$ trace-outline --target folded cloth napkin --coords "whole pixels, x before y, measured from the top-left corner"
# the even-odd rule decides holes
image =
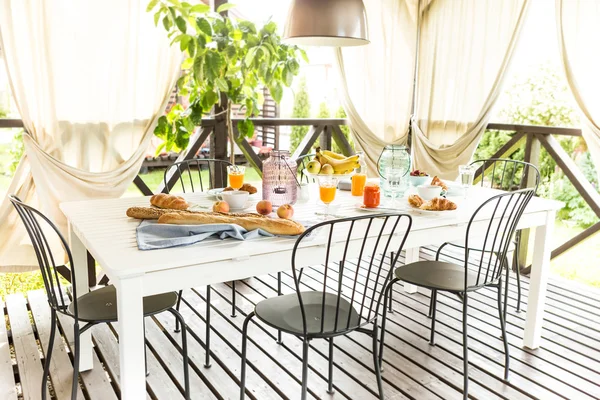
[[[249,231],[236,224],[221,224],[189,225],[159,224],[154,220],[145,220],[136,228],[138,250],[146,250],[161,249],[189,245],[197,243],[211,237],[222,239],[231,238],[239,240],[247,240],[257,238],[261,236],[271,237],[276,236],[261,229]],[[296,236],[281,236],[283,237],[296,238]]]

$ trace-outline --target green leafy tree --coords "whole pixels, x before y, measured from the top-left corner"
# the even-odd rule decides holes
[[[342,132],[353,148],[354,148],[354,143],[351,137],[350,132],[350,127],[346,125],[341,125],[340,128]],[[341,105],[336,112],[335,117],[336,118],[343,119],[347,118],[344,108]],[[333,147],[333,151],[340,153],[342,153],[342,151],[335,141],[334,140],[332,147]]]
[[[201,122],[202,116],[219,104],[225,111],[229,137],[233,147],[234,138],[231,117],[232,104],[240,104],[245,111],[246,119],[238,123],[239,141],[253,136],[254,126],[248,118],[258,115],[263,102],[262,87],[267,87],[274,100],[279,103],[282,99],[284,87],[290,87],[299,70],[301,58],[307,59],[305,52],[297,47],[282,43],[275,22],[269,21],[259,29],[250,21],[228,18],[221,14],[235,5],[225,4],[219,7],[216,12],[211,12],[209,5],[199,4],[194,5],[176,0],[151,0],[147,8],[147,12],[154,12],[154,24],[161,23],[167,32],[172,45],[178,45],[185,56],[182,66],[182,75],[177,82],[180,95],[189,97],[189,106],[185,109],[180,103],[173,107],[167,115],[160,118],[154,134],[163,139],[167,151],[184,149],[187,145],[191,134]],[[230,160],[234,161],[233,151]]]
[[[302,77],[300,81],[294,97],[294,105],[293,107],[292,118],[310,118],[310,100],[307,87],[306,77]],[[290,152],[293,153],[296,149],[310,128],[307,126],[293,126],[291,131],[290,140]]]
[[[316,118],[322,118],[324,119],[329,118],[331,117],[331,113],[328,106],[326,102],[321,102],[319,106],[319,110],[317,115]]]

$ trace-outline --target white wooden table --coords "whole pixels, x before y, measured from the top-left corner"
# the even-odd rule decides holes
[[[117,289],[118,304],[121,387],[122,400],[145,398],[144,339],[142,305],[143,296],[257,276],[290,269],[290,258],[294,240],[283,238],[261,238],[249,241],[221,240],[207,241],[191,246],[149,251],[138,251],[135,231],[140,221],[126,217],[125,212],[128,207],[150,205],[147,197],[62,203],[61,208],[69,222],[70,240],[77,276],[75,284],[80,295],[89,291],[87,280],[87,249],[98,262]],[[521,219],[520,228],[536,227],[524,338],[524,345],[533,349],[540,345],[546,289],[550,259],[550,240],[556,210],[562,206],[557,202],[534,197]],[[413,214],[413,225],[405,247],[407,262],[418,261],[419,247],[464,239],[466,224],[475,208],[492,195],[499,192],[481,188],[472,188],[467,201],[460,199],[459,210],[446,216],[433,217],[429,215]],[[352,197],[349,192],[338,191],[332,210],[332,214],[350,216],[365,213],[355,207],[361,198]],[[295,205],[295,218],[301,220],[316,220],[315,212],[323,209],[317,203],[314,191],[310,202]],[[80,371],[92,369],[92,348],[90,330],[81,337]],[[213,202],[204,193],[184,195],[189,201],[209,205]],[[320,241],[315,239],[311,245],[318,246]],[[415,287],[404,287],[409,291],[416,291]],[[480,224],[483,231],[485,222]]]

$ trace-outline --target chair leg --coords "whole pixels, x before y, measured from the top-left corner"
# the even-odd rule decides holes
[[[376,317],[374,323],[372,336],[373,344],[373,350],[372,348],[373,355],[374,369],[376,377],[378,389],[379,397],[380,399],[384,399],[383,385],[382,381],[381,372],[381,365],[378,353],[378,322]]]
[[[517,242],[514,254],[515,261],[514,265],[516,266],[517,291],[517,304],[516,311],[519,312],[521,311],[521,280],[520,275],[519,254],[520,240],[517,240]]]
[[[430,304],[429,308],[428,317],[431,318],[433,313],[433,310],[435,305],[436,299],[436,294],[437,294],[436,290],[432,290],[430,296]]]
[[[182,351],[184,379],[184,383],[185,399],[188,400],[190,399],[190,394],[189,371],[189,360],[187,342],[187,327],[184,319],[182,315],[176,310],[171,308],[172,309],[167,310],[172,313],[176,319],[176,320],[180,322],[182,328],[181,332],[182,346]]]
[[[183,291],[184,290],[180,290],[178,293],[178,297],[175,309],[178,311],[179,311],[182,297]],[[180,332],[179,320],[177,318],[176,321],[175,328],[174,332],[176,333]]]
[[[211,307],[211,286],[207,284],[206,308],[206,329],[205,338],[206,344],[205,359],[204,368],[211,368],[210,357],[210,339],[211,333],[210,331],[211,327],[210,323]]]
[[[301,400],[306,400],[307,396],[307,392],[308,370],[308,363],[309,343],[309,339],[304,337],[303,344],[303,355],[302,378]]]
[[[390,291],[389,298],[389,305],[388,303],[390,313],[393,313],[393,300],[392,295],[393,297],[393,291]],[[391,252],[390,257],[390,274],[393,274],[393,266],[392,264],[394,260],[394,252]]]
[[[232,291],[232,306],[231,317],[234,318],[237,316],[236,311],[236,281],[232,281],[232,287],[231,285]]]
[[[468,346],[467,323],[467,315],[468,299],[468,295],[465,291],[463,298],[463,373],[464,377],[463,394],[463,399],[466,400],[468,399],[468,384],[469,380],[468,373]]]
[[[333,388],[333,367],[334,345],[334,340],[333,338],[329,338],[329,356],[328,363],[329,361],[328,380],[328,388],[327,393],[329,394],[333,394],[336,392]]]
[[[145,374],[147,378],[150,374],[149,369],[148,371],[147,353],[147,349],[145,337],[145,331],[146,333],[145,324],[145,318],[143,318],[143,322],[144,340],[144,352],[145,370]]]
[[[278,291],[278,296],[281,296],[282,294],[282,287],[281,272],[279,272],[277,273],[277,277],[278,283],[277,281]],[[278,332],[277,343],[281,345],[283,343],[282,340],[282,334],[281,330],[278,330]]]
[[[503,317],[505,321],[507,317],[508,298],[509,286],[510,269],[508,265],[508,261],[506,258],[506,266],[507,264],[506,271],[506,278],[505,285],[504,298],[503,313]]]
[[[244,400],[245,396],[245,388],[246,368],[247,358],[246,360],[247,346],[247,337],[248,325],[252,317],[256,314],[252,311],[246,318],[243,323],[242,338],[241,368],[240,377],[240,399]]]
[[[56,312],[53,308],[51,311],[51,331],[48,346],[45,357],[41,389],[42,391],[42,400],[47,400],[47,385],[49,373],[49,369],[53,350],[53,344],[55,339],[56,327]]]
[[[509,371],[509,359],[510,361],[509,353],[509,349],[506,332],[506,320],[503,314],[501,301],[502,297],[501,293],[502,291],[502,283],[501,278],[498,284],[498,307],[500,324],[502,332],[502,337],[504,346],[505,358],[505,368],[504,379],[508,381]]]
[[[433,290],[435,291],[432,291],[431,300],[431,306],[432,306],[430,311],[431,319],[430,340],[430,344],[433,345],[435,344],[435,326],[436,320],[437,298],[437,290]]]
[[[393,285],[399,280],[395,279],[389,283],[387,288],[385,289],[384,296],[383,314],[382,321],[381,333],[379,353],[379,361],[380,371],[383,371],[383,359],[384,345],[384,341],[386,330],[387,313],[388,309],[387,305],[387,301],[390,300],[390,294],[393,288]]]
[[[77,321],[74,325],[74,349],[75,349],[74,353],[73,366],[72,389],[71,400],[77,400],[78,375],[79,370],[80,348],[80,335],[79,324]]]

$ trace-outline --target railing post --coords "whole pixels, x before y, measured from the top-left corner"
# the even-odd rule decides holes
[[[331,126],[326,125],[328,126],[325,126],[322,133],[321,132],[320,141],[320,145],[321,149],[326,150],[331,150],[332,148],[332,131]]]
[[[524,157],[524,161],[534,165],[539,169],[540,163],[541,142],[531,133],[527,133],[526,144]],[[521,232],[518,265],[513,267],[513,269],[517,268],[524,269],[527,265],[528,248],[532,233],[531,229],[523,229]],[[533,187],[535,184],[536,177],[533,173],[526,176],[526,183],[527,187]]]

